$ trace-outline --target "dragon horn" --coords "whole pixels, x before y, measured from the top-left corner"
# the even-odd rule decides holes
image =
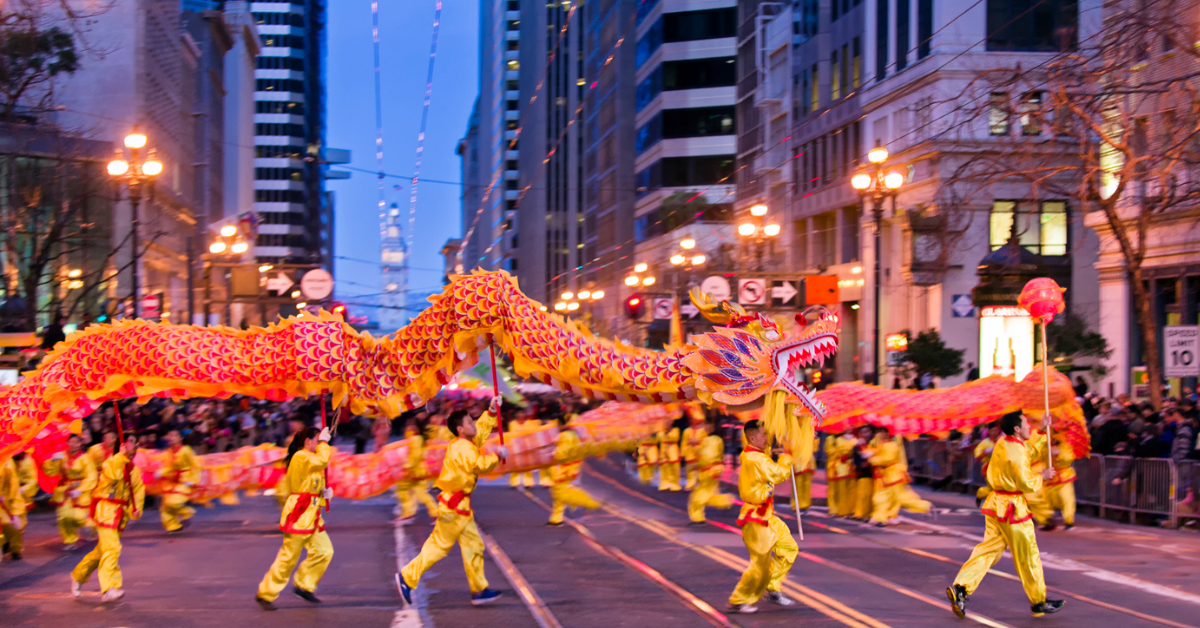
[[[692,288],[689,294],[692,302],[700,311],[706,319],[714,323],[727,324],[745,313],[744,309],[738,304],[732,304],[727,301],[718,302],[714,300],[710,294],[702,292],[697,288]]]

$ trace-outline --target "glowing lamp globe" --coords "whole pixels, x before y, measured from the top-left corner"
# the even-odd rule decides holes
[[[1049,324],[1053,320],[1054,316],[1065,311],[1065,303],[1063,297],[1064,288],[1060,287],[1053,279],[1044,277],[1030,280],[1022,290],[1018,299],[1018,304],[1027,311],[1035,320]]]

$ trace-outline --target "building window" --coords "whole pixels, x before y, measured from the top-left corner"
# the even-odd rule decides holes
[[[988,108],[988,122],[989,134],[995,136],[1005,136],[1009,134],[1009,122],[1007,96],[1004,92],[992,92],[990,96],[990,100]]]
[[[647,31],[645,35],[637,41],[635,56],[635,65],[640,68],[661,46],[663,42],[663,19],[660,17]]]
[[[853,57],[852,68],[852,86],[855,90],[861,86],[862,68],[861,41],[859,37],[854,37],[852,44]]]
[[[988,35],[986,47],[988,51],[1059,52],[1065,50],[1074,50],[1077,46],[1078,16],[1078,0],[987,0],[987,29]]]
[[[828,267],[833,265],[837,262],[836,255],[836,217],[834,212],[827,212],[813,217],[813,265],[819,267]]]
[[[736,86],[736,57],[714,57],[710,58],[663,62],[662,67],[662,90],[666,91],[728,86]]]
[[[928,57],[931,53],[931,41],[933,34],[933,0],[918,0],[917,17],[918,22],[917,27],[918,46],[917,59],[919,60]]]
[[[818,64],[813,64],[810,70],[811,78],[809,101],[810,105],[809,106],[810,111],[816,112],[819,108],[819,81]]]
[[[1044,201],[1039,203],[1031,201],[996,200],[993,204],[990,220],[990,229],[989,238],[992,250],[998,249],[1007,242],[1013,230],[1014,212],[1019,216],[1016,231],[1020,245],[1029,251],[1046,256],[1066,256],[1069,242],[1069,223],[1066,201]]]
[[[896,40],[895,63],[897,72],[904,70],[907,66],[907,55],[909,50],[910,36],[910,0],[896,0]]]
[[[1041,134],[1041,125],[1039,119],[1041,115],[1041,108],[1043,100],[1043,93],[1039,91],[1026,93],[1022,100],[1018,110],[1022,136],[1037,136]]]
[[[810,81],[809,74],[809,70],[805,69],[802,73],[801,78],[801,89],[799,101],[801,114],[806,115],[810,112],[809,104],[810,104],[809,100],[806,96],[809,92],[809,87]]]
[[[860,207],[855,205],[842,208],[843,220],[841,238],[842,247],[841,254],[841,263],[850,263],[860,260],[859,240],[860,232]]]
[[[831,53],[831,100],[835,101],[841,98],[841,88],[839,54],[838,50],[834,49]]]
[[[665,43],[703,40],[732,37],[736,36],[737,12],[736,7],[667,13],[662,16],[662,38]]]
[[[876,23],[876,81],[883,81],[887,75],[887,63],[889,39],[888,33],[889,29],[888,16],[889,0],[877,0]]]

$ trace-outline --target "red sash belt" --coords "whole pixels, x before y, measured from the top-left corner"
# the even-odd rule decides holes
[[[467,509],[459,509],[459,504],[470,495],[462,490],[451,494],[447,498],[447,493],[443,492],[439,494],[438,501],[444,505],[449,509],[460,515],[467,516],[473,516],[473,510],[468,507]]]
[[[747,504],[757,507],[748,511],[737,519],[736,524],[743,527],[748,523],[763,525],[769,525],[769,516],[773,511],[773,497],[768,497],[766,501],[760,504]]]
[[[105,497],[99,497],[93,496],[88,517],[94,521],[98,527],[100,527],[122,531],[124,527],[125,514],[121,508],[130,505],[128,500]],[[114,519],[112,523],[102,523],[95,520],[95,516],[97,505],[101,502],[114,504],[119,507],[114,514]]]
[[[305,530],[297,529],[295,526],[299,519],[308,509],[312,503],[314,498],[319,497],[320,493],[291,493],[298,497],[294,507],[288,514],[283,525],[280,526],[281,531],[289,533],[311,533],[317,531],[321,531],[325,530],[319,507],[317,510],[314,522],[314,528]]]
[[[1024,523],[1031,520],[1033,517],[1032,511],[1020,519],[1016,519],[1015,511],[1016,501],[1009,501],[1003,514],[997,513],[994,509],[986,508],[981,509],[982,514],[994,517],[1000,522],[1011,524],[1017,524]],[[1017,491],[1009,491],[993,490],[993,494],[1008,497],[1015,497],[1019,496],[1024,497],[1024,493]]]

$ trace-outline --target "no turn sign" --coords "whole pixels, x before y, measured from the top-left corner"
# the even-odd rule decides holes
[[[761,279],[739,279],[738,303],[744,305],[762,305],[766,303],[767,295],[765,280]]]
[[[653,318],[657,320],[670,319],[672,316],[674,309],[673,299],[668,298],[655,298],[653,301]]]

